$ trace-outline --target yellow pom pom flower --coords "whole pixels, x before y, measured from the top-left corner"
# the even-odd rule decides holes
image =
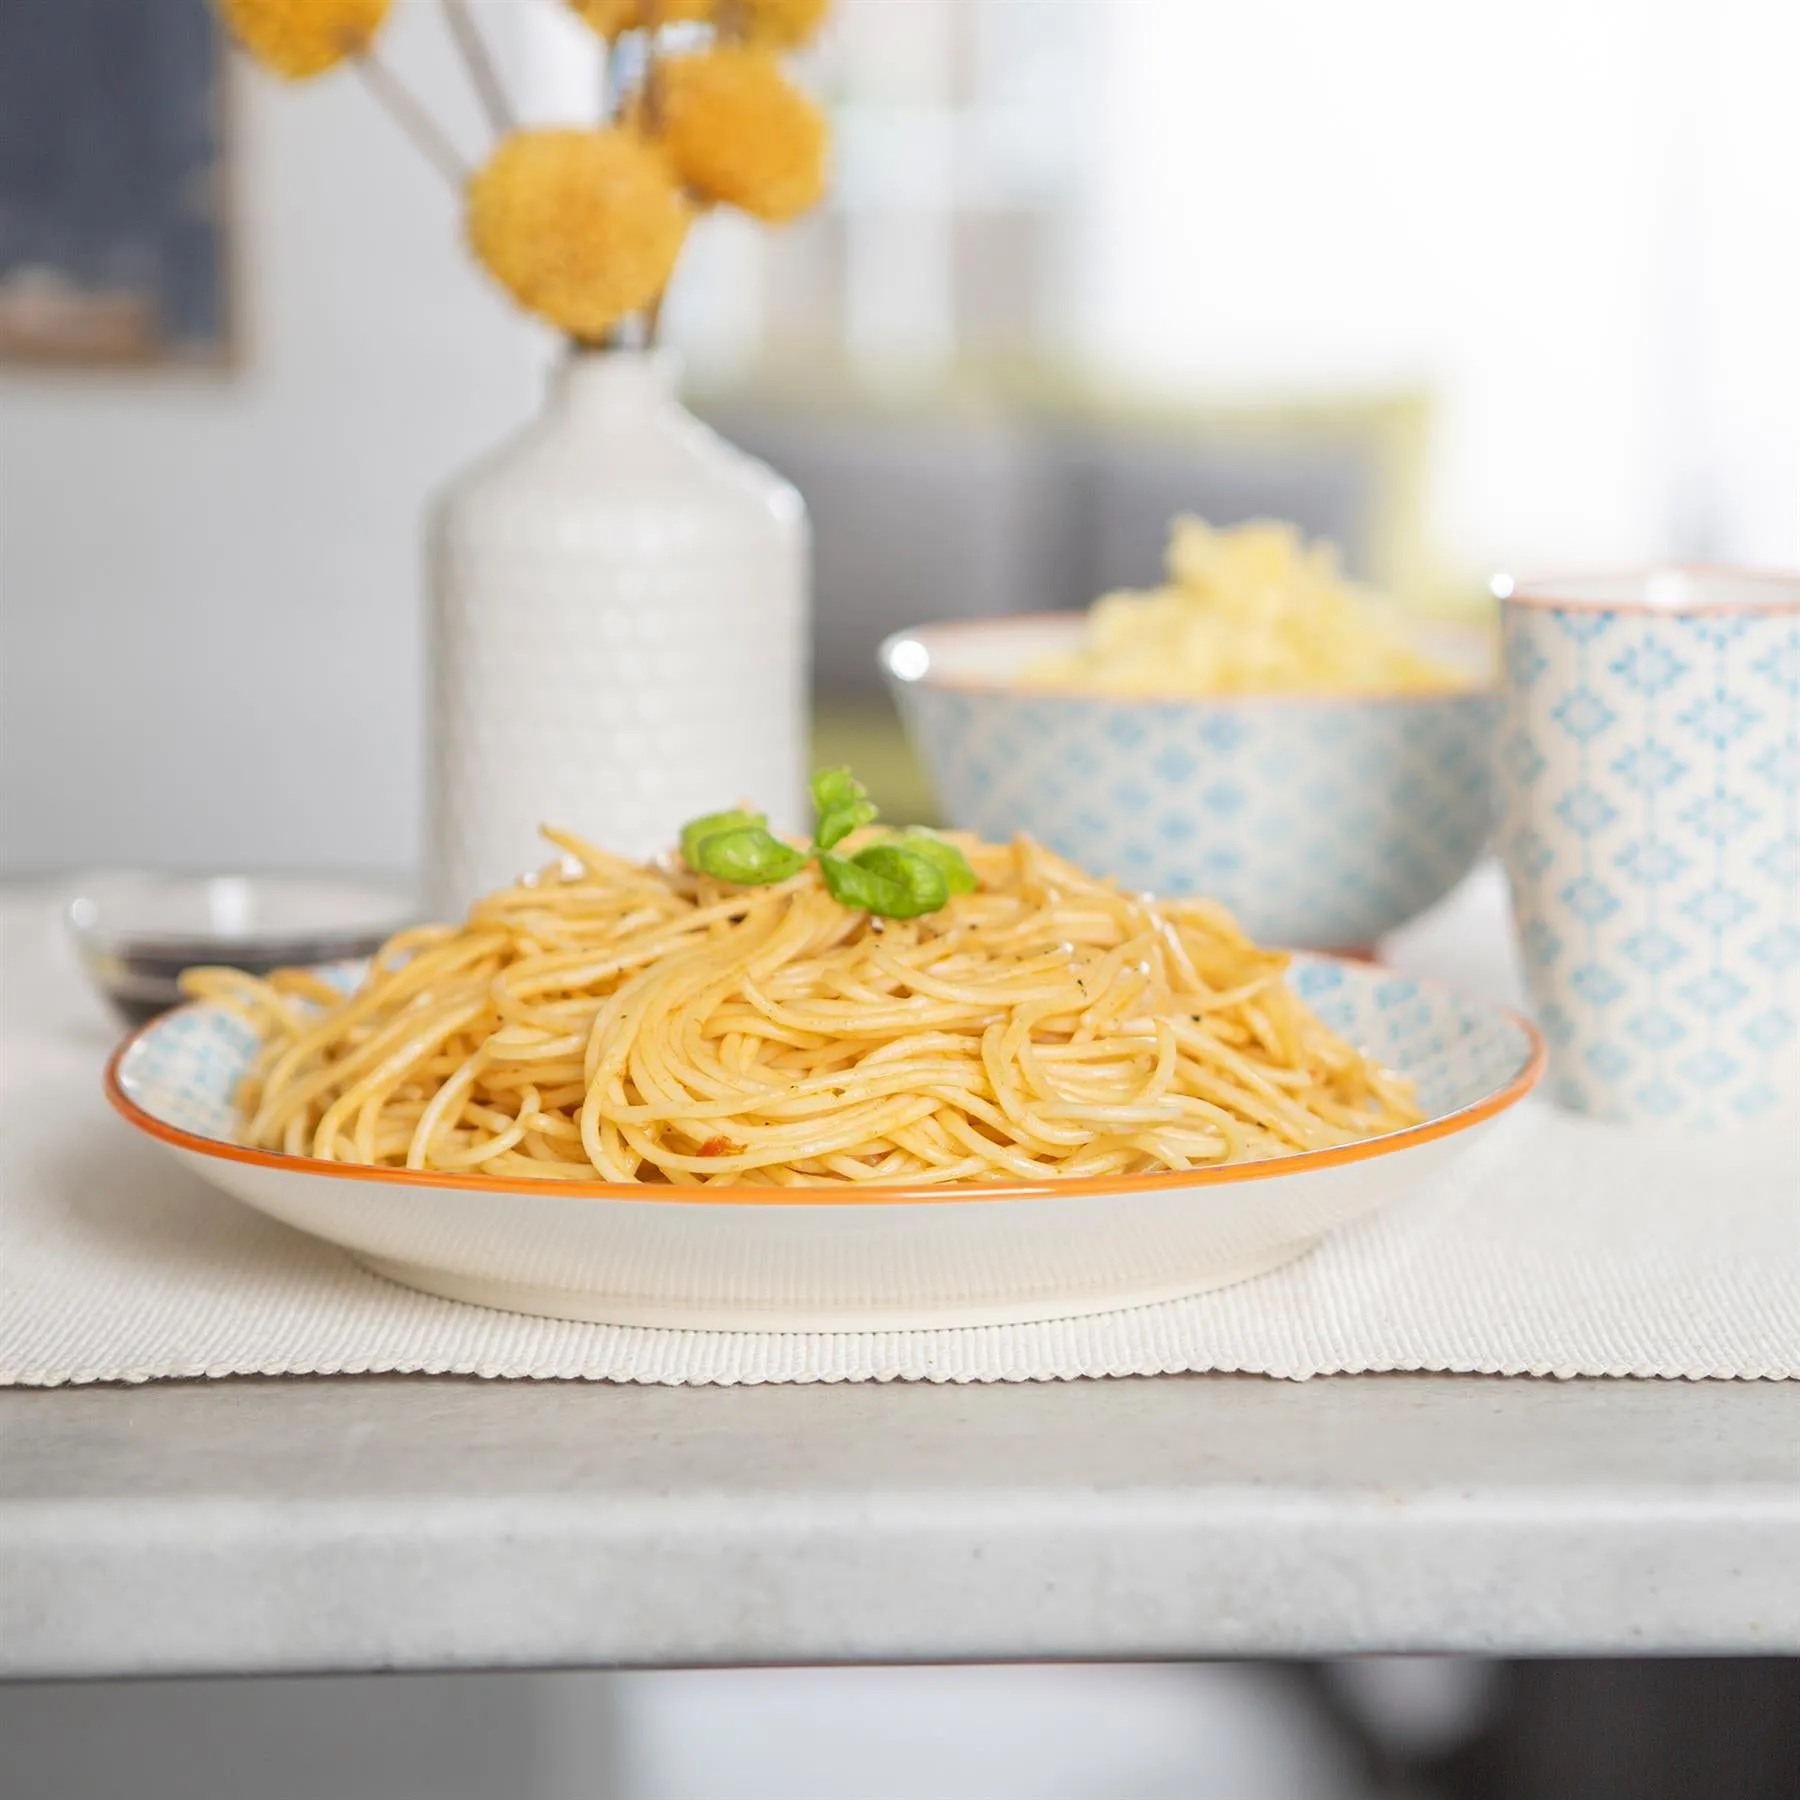
[[[828,129],[823,111],[789,82],[772,56],[755,48],[732,46],[668,60],[657,67],[658,102],[653,115],[657,141],[685,186],[703,198],[731,204],[769,223],[787,221],[815,204],[824,192]],[[648,110],[640,104],[633,115],[641,120]]]
[[[216,0],[225,25],[243,48],[265,67],[292,81],[316,76],[365,51],[385,19],[392,0]]]
[[[610,42],[626,32],[644,27],[652,19],[656,25],[709,20],[715,16],[715,0],[567,0],[567,4],[599,35]]]
[[[665,163],[636,137],[618,129],[521,131],[509,136],[468,185],[468,238],[477,257],[523,306],[580,339],[597,340],[622,318],[650,304],[668,284],[690,217]]]
[[[830,0],[737,0],[744,33],[750,42],[786,49],[793,49],[807,42],[816,32],[829,9]]]

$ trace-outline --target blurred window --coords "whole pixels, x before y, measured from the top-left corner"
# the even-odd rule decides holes
[[[1148,390],[1263,399],[1427,387],[1439,402],[1432,512],[1435,536],[1464,569],[1620,562],[1671,555],[1800,564],[1800,117],[1790,86],[1800,59],[1800,9],[1763,0],[1369,0],[1352,8],[1332,0],[843,0],[807,71],[836,113],[838,174],[832,206],[784,234],[716,220],[692,261],[674,317],[703,376],[773,375],[836,361],[864,385],[920,388],[984,364],[1036,361]]]

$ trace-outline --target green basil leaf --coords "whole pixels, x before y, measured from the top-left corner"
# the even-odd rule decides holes
[[[850,860],[821,853],[818,860],[828,891],[843,905],[888,918],[914,918],[937,910],[948,900],[949,890],[944,875],[929,859],[887,843],[870,846]]]
[[[926,827],[910,827],[887,841],[933,863],[944,877],[948,891],[951,895],[974,892],[980,883],[964,853],[956,846]]]
[[[818,771],[812,779],[811,792],[817,815],[815,842],[821,850],[830,850],[852,832],[873,821],[878,811],[864,788],[845,768]]]
[[[691,868],[702,871],[698,856],[700,843],[708,837],[723,832],[748,827],[766,826],[766,815],[735,809],[696,818],[683,826],[680,835],[681,854]]]
[[[872,910],[872,901],[879,896],[873,877],[849,861],[824,852],[818,852],[816,859],[827,890],[838,903],[852,910]]]
[[[723,881],[746,885],[768,885],[785,880],[804,867],[808,857],[776,837],[763,826],[752,824],[716,831],[699,839],[694,866],[701,872]]]
[[[820,815],[815,832],[815,841],[821,849],[830,849],[857,830],[873,821],[877,815],[877,809],[872,802],[862,801],[829,810]]]
[[[810,790],[815,810],[822,812],[851,800],[866,799],[866,791],[847,767],[818,770],[811,779]]]

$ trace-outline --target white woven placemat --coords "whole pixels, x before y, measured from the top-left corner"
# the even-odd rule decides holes
[[[1304,1260],[1261,1280],[1183,1302],[1040,1326],[857,1334],[747,1334],[612,1328],[535,1320],[416,1295],[215,1192],[109,1114],[98,1085],[113,1033],[84,989],[43,896],[12,897],[0,911],[6,1027],[0,1043],[0,1386],[201,1376],[415,1372],[680,1383],[883,1379],[1009,1380],[1216,1370],[1301,1378],[1320,1373],[1419,1370],[1517,1374],[1767,1378],[1800,1376],[1800,1134],[1788,1126],[1730,1140],[1647,1137],[1580,1122],[1533,1103],[1488,1134],[1443,1187],[1337,1234]],[[1406,966],[1494,986],[1492,894],[1479,889],[1403,947]]]

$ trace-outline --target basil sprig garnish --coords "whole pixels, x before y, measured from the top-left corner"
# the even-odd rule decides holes
[[[765,815],[735,810],[702,817],[688,823],[681,832],[682,857],[696,870],[734,883],[760,885],[775,883],[790,877],[806,865],[806,856],[768,831]]]
[[[846,768],[816,772],[811,784],[811,793],[817,816],[814,834],[815,847],[820,851],[829,851],[850,834],[875,820],[878,810],[863,787]]]
[[[922,826],[889,834],[846,858],[831,853],[846,837],[877,819],[877,807],[847,768],[818,771],[810,785],[816,820],[811,851],[796,849],[768,830],[766,815],[737,809],[708,815],[687,823],[680,835],[682,857],[696,872],[739,885],[770,885],[788,879],[816,857],[827,891],[844,907],[898,920],[938,911],[952,894],[974,892],[978,880],[961,850]]]
[[[936,833],[924,827],[911,827],[872,848],[894,848],[912,857],[926,860],[940,872],[951,895],[976,891],[978,880],[962,851]]]
[[[949,888],[940,870],[926,858],[888,843],[877,843],[848,860],[821,851],[818,861],[827,890],[843,906],[890,918],[913,918],[939,910],[949,898]]]

